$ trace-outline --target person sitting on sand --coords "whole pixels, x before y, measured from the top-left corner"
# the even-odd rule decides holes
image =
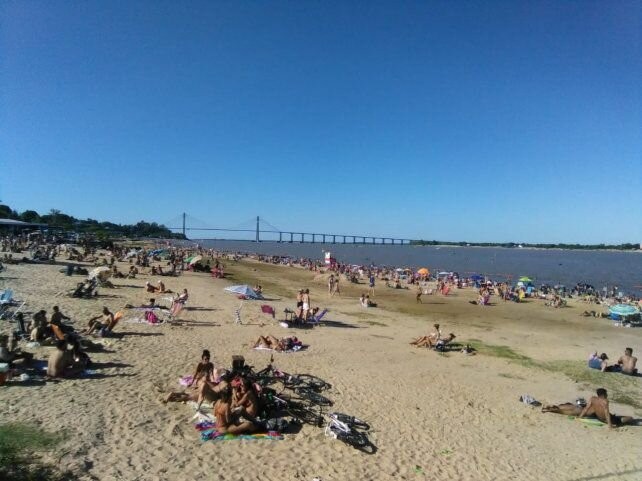
[[[70,318],[64,315],[60,310],[58,306],[53,306],[53,312],[50,319],[49,324],[53,326],[57,326],[63,333],[68,333],[73,331],[73,327],[65,325],[62,321],[65,320],[70,320]]]
[[[17,346],[17,340],[13,336],[3,335],[0,338],[0,362],[12,365],[15,360],[23,359],[22,363],[29,363],[33,358],[33,354],[26,352],[22,352]]]
[[[159,291],[157,287],[153,286],[148,280],[145,285],[146,292],[151,293],[155,293]]]
[[[172,293],[172,291],[166,288],[165,284],[160,280],[158,282],[158,287],[156,288],[159,293]]]
[[[48,337],[49,337],[48,323],[45,310],[41,310],[34,314],[29,330],[30,330],[30,337],[31,341],[40,341]]]
[[[210,350],[203,350],[201,360],[196,367],[195,372],[190,383],[187,385],[190,387],[195,384],[199,385],[198,384],[201,378],[208,379],[213,382],[215,381],[214,376],[214,366],[212,362],[210,362]]]
[[[588,361],[588,368],[599,370],[605,373],[608,369],[608,365],[607,361],[608,357],[605,352],[598,356],[596,351],[591,356]]]
[[[586,416],[593,416],[603,422],[607,423],[610,428],[620,426],[634,421],[631,417],[617,416],[610,414],[609,410],[608,397],[606,389],[600,388],[596,391],[597,396],[593,396],[587,404],[582,398],[573,403],[566,403],[555,405],[543,406],[542,413],[553,413],[582,418]]]
[[[425,345],[429,341],[434,344],[441,338],[441,334],[440,325],[437,323],[433,325],[434,331],[430,333],[426,336],[422,336],[409,343],[416,346],[420,344]]]
[[[455,339],[456,336],[451,332],[446,338],[442,338],[435,340],[430,336],[426,336],[422,341],[421,339],[416,341],[411,344],[417,347],[426,347],[430,349],[434,347],[443,347]]]
[[[632,348],[628,347],[625,350],[625,354],[618,359],[617,363],[620,367],[621,373],[629,375],[637,375],[638,371],[636,367],[637,357],[634,357]]]
[[[246,378],[241,377],[232,381],[232,411],[235,415],[245,417],[252,421],[259,415],[260,404],[251,382]]]
[[[187,386],[189,388],[193,387],[194,390],[179,392],[170,392],[164,400],[163,398],[163,403],[172,402],[198,401],[199,410],[204,399],[215,401],[219,397],[215,390],[217,385],[220,381],[219,372],[210,361],[210,354],[209,350],[203,350],[200,363],[198,363],[191,381]]]
[[[91,360],[89,357],[82,349],[80,341],[75,337],[72,341],[72,367],[81,371],[87,369],[91,364]]]
[[[138,274],[138,270],[135,265],[131,265],[127,276],[128,279],[135,279],[137,274]]]
[[[579,419],[588,416],[596,416],[600,421],[604,422],[611,428],[623,425],[629,423],[633,420],[631,417],[623,416],[617,416],[610,413],[609,408],[607,389],[599,388],[596,391],[597,396],[592,397],[579,415]]]
[[[71,377],[80,373],[83,370],[74,366],[73,357],[72,353],[68,349],[67,341],[63,340],[59,340],[56,344],[56,350],[49,356],[47,371],[47,376],[55,378],[67,377]]]
[[[89,335],[94,333],[97,329],[104,334],[110,333],[114,328],[123,316],[122,311],[119,311],[115,314],[111,313],[107,307],[103,307],[102,314],[91,319],[88,324],[88,329],[84,332]]]
[[[227,433],[234,434],[239,434],[252,432],[256,430],[256,427],[254,423],[248,420],[235,418],[232,412],[232,391],[229,385],[221,390],[220,397],[217,401],[214,407],[214,414],[216,418],[216,428],[219,433],[223,434]]]

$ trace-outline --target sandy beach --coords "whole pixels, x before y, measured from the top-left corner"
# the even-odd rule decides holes
[[[397,290],[378,285],[374,297],[380,307],[364,310],[357,299],[368,286],[341,284],[342,296],[328,297],[325,274],[245,260],[240,262],[224,261],[228,279],[215,279],[207,274],[186,272],[182,276],[162,278],[169,290],[189,289],[190,302],[180,317],[182,325],[118,324],[122,338],[110,340],[106,352],[90,353],[99,376],[26,387],[15,381],[0,388],[0,413],[4,421],[33,422],[50,431],[64,430],[67,440],[47,457],[65,469],[73,469],[81,479],[116,480],[171,480],[194,479],[241,480],[412,480],[642,480],[642,426],[629,426],[611,430],[587,425],[556,414],[545,414],[518,401],[525,393],[548,405],[592,396],[602,375],[612,397],[611,412],[642,418],[642,379],[589,371],[584,366],[590,351],[603,351],[617,359],[628,345],[638,356],[642,345],[642,330],[615,327],[606,319],[580,317],[582,310],[597,308],[574,301],[567,308],[553,309],[536,300],[521,304],[494,300],[487,308],[468,303],[477,296],[473,289],[456,290],[451,296],[423,296],[423,304],[416,304],[414,290]],[[275,365],[285,371],[315,374],[333,385],[327,394],[334,402],[334,410],[352,414],[371,424],[370,439],[377,450],[369,455],[324,435],[323,429],[307,426],[281,440],[201,441],[190,421],[195,411],[186,404],[160,402],[165,393],[179,389],[178,378],[193,371],[202,349],[211,349],[215,365],[230,366],[232,355],[243,355],[247,363],[261,369],[267,364],[271,354],[250,349],[249,342],[262,334],[282,336],[294,333],[311,346],[303,352],[275,355]],[[78,329],[105,306],[115,311],[127,304],[139,305],[151,297],[143,288],[146,281],[156,282],[158,278],[114,279],[115,289],[101,289],[97,300],[74,299],[61,295],[82,278],[60,274],[61,265],[9,265],[0,276],[0,288],[12,288],[28,313],[58,305]],[[293,308],[296,290],[309,287],[313,305],[329,309],[324,325],[308,330],[287,330],[277,324],[285,308]],[[457,352],[441,353],[409,346],[411,339],[427,333],[434,322],[440,322],[443,331],[456,333],[458,342],[472,341],[480,351],[473,357]],[[262,284],[269,302],[245,301],[241,311],[242,325],[234,324],[234,312],[240,301],[222,289],[234,283]],[[276,308],[276,320],[260,312],[263,302]],[[47,359],[52,347],[32,349],[37,359]],[[117,263],[124,272],[129,265]]]

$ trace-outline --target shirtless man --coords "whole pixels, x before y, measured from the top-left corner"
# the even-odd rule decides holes
[[[607,397],[607,390],[603,388],[598,388],[596,391],[597,396],[592,397],[579,415],[579,419],[585,416],[595,416],[601,421],[607,423],[608,427],[611,428],[623,425],[629,423],[633,420],[631,417],[623,416],[617,416],[610,413],[609,409],[609,405]]]
[[[110,331],[114,324],[114,314],[110,312],[107,307],[103,307],[102,314],[91,319],[88,324],[89,327],[85,334],[91,334],[95,331],[105,328]],[[97,321],[101,318],[102,322]]]
[[[331,274],[328,280],[328,293],[331,297],[334,293],[334,285],[335,281],[334,276],[335,275]]]
[[[636,367],[637,357],[634,357],[632,348],[628,347],[625,350],[625,354],[618,359],[617,363],[621,368],[621,372],[628,375],[637,375],[638,371]]]

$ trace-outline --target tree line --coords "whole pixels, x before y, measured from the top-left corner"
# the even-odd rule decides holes
[[[47,214],[41,215],[36,210],[26,210],[20,213],[6,205],[0,205],[0,218],[16,220],[31,223],[41,223],[46,224],[47,228],[77,233],[92,234],[99,238],[127,237],[132,238],[148,237],[163,238],[185,238],[182,234],[172,232],[166,226],[157,223],[141,221],[135,224],[118,224],[110,222],[100,222],[94,219],[78,219],[53,208]]]
[[[520,246],[526,248],[555,249],[593,250],[636,250],[640,249],[640,244],[630,243],[624,243],[615,245],[611,244],[576,244],[558,243],[524,243],[506,242],[502,243],[482,242],[454,242],[431,240],[433,241],[423,240],[415,240],[410,243],[411,245],[430,246],[458,246],[493,247],[516,248]]]

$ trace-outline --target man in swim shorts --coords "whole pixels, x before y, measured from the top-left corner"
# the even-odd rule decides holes
[[[593,396],[589,401],[580,414],[579,418],[586,416],[595,416],[601,421],[606,423],[609,428],[617,427],[629,423],[633,420],[631,417],[623,416],[617,416],[610,413],[609,408],[607,389],[599,388],[596,391],[597,396]]]

